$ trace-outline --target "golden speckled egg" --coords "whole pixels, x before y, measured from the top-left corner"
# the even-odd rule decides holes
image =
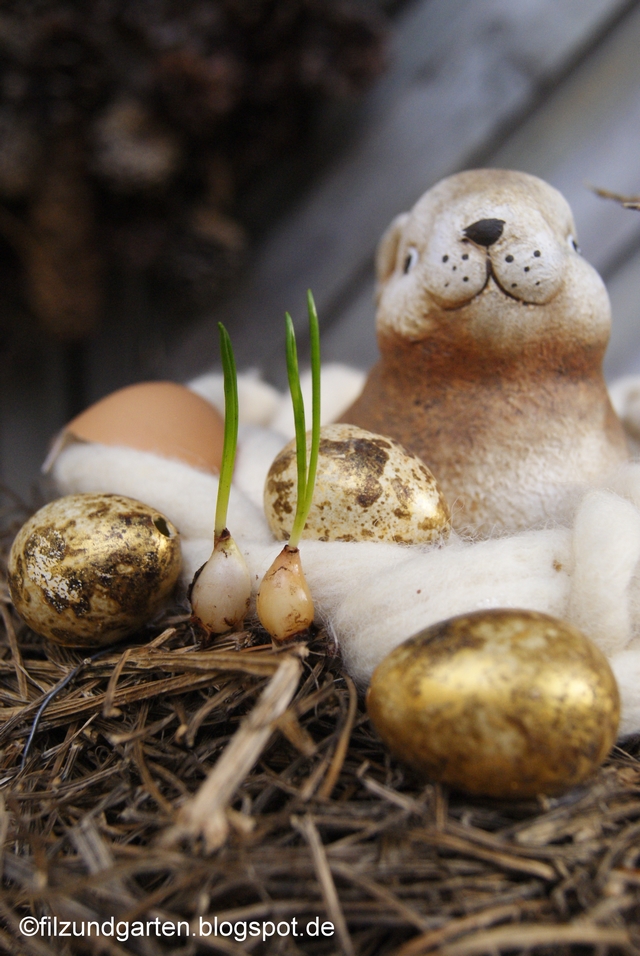
[[[426,543],[448,535],[450,528],[449,509],[434,477],[422,461],[391,439],[348,424],[333,424],[322,427],[315,490],[303,537],[329,541],[380,540],[405,544]],[[271,466],[265,483],[264,510],[271,529],[277,538],[284,540],[290,536],[296,506],[297,490],[295,441],[291,441],[278,455]],[[307,455],[310,448],[310,433],[307,437]]]
[[[503,798],[518,798],[560,793],[588,778],[604,760],[616,738],[620,706],[616,681],[604,655],[579,630],[551,617],[531,611],[496,609],[459,616],[429,627],[397,647],[374,671],[367,697],[367,710],[380,736],[392,752],[430,778],[471,793]]]
[[[116,641],[133,632],[150,619],[173,589],[182,567],[178,530],[154,508],[129,498],[108,494],[77,494],[58,499],[44,506],[25,523],[14,540],[9,557],[9,586],[15,609],[33,630],[58,644],[87,647],[96,647]]]

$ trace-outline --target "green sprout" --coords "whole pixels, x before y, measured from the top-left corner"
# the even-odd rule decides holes
[[[230,338],[224,325],[219,322],[220,349],[223,369],[225,405],[223,449],[218,488],[215,517],[214,541],[218,539],[226,528],[228,507],[234,467],[238,432],[239,410],[236,366]]]
[[[313,600],[303,572],[298,544],[310,510],[316,477],[320,440],[320,352],[318,320],[313,296],[309,290],[307,297],[309,320],[312,381],[312,426],[308,468],[304,404],[301,390],[294,330],[290,315],[286,313],[286,346],[287,368],[295,422],[297,474],[297,502],[292,531],[289,539],[264,576],[256,600],[256,610],[261,624],[271,635],[276,646],[301,638],[313,624],[314,616]]]
[[[209,559],[195,574],[189,590],[189,595],[194,619],[207,634],[222,634],[241,626],[249,610],[252,588],[252,580],[244,558],[227,527],[227,514],[236,452],[239,416],[239,410],[236,367],[230,339],[224,326],[218,322],[224,378],[225,412],[222,462],[219,477],[215,517],[213,550]]]
[[[308,467],[307,462],[305,412],[301,389],[294,328],[290,315],[286,312],[286,354],[288,378],[293,408],[295,428],[297,469],[297,499],[295,516],[288,546],[296,549],[302,534],[311,506],[317,470],[320,438],[320,342],[318,318],[313,296],[310,289],[307,294],[307,301],[309,322],[312,387],[312,418],[311,443]]]

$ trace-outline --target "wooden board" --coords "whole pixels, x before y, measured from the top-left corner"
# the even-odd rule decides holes
[[[240,365],[259,364],[270,378],[283,381],[281,330],[283,311],[290,309],[299,327],[304,326],[304,298],[307,287],[314,289],[333,358],[336,344],[345,338],[341,325],[355,325],[342,360],[362,365],[369,364],[372,353],[368,343],[360,352],[359,343],[371,335],[373,308],[365,332],[360,323],[365,316],[364,301],[370,295],[372,255],[379,237],[393,215],[411,205],[425,189],[446,174],[466,165],[471,158],[490,151],[509,123],[517,127],[541,99],[554,97],[556,81],[608,31],[614,18],[630,17],[636,4],[602,0],[482,0],[431,0],[413,5],[399,21],[396,43],[396,67],[370,99],[365,129],[300,206],[275,229],[257,256],[244,290],[213,317],[200,322],[185,339],[175,359],[176,374],[185,377],[216,361],[214,319],[222,318],[233,332]]]
[[[216,313],[194,323],[177,343],[172,340],[171,323],[151,312],[140,287],[115,292],[119,303],[97,337],[85,348],[81,373],[89,401],[128,382],[153,377],[189,378],[218,364],[216,320],[224,319],[232,332],[240,366],[258,365],[270,380],[283,384],[283,312],[290,309],[299,327],[304,324],[304,292],[311,285],[320,305],[325,358],[367,366],[375,360],[372,256],[379,237],[391,218],[440,177],[469,164],[501,161],[547,175],[575,201],[586,175],[614,189],[637,188],[632,175],[637,155],[638,106],[633,89],[639,89],[635,52],[640,46],[637,0],[416,0],[401,7],[392,52],[392,67],[358,112],[347,145],[332,157],[308,195],[269,232],[256,252],[240,293]],[[42,345],[17,365],[5,367],[0,385],[0,454],[2,479],[17,490],[25,490],[36,477],[50,438],[68,416],[69,357],[63,348]],[[598,265],[608,271],[616,311],[630,311],[637,294],[632,266],[622,268],[632,257],[638,229],[630,214],[591,198],[592,206],[578,202],[579,228],[587,254],[599,256]],[[611,351],[624,362],[630,353],[630,330]],[[579,158],[586,151],[594,158],[589,166]]]
[[[548,180],[565,195],[573,208],[581,250],[603,276],[611,296],[613,317],[612,338],[604,366],[609,379],[640,370],[640,215],[596,196],[588,184],[602,186],[626,194],[640,194],[640,55],[640,7],[634,8],[531,114],[513,132],[504,134],[501,144],[488,143],[483,165],[521,169]],[[371,341],[374,284],[372,267],[355,295],[325,336],[325,355],[368,367],[378,354]]]
[[[6,355],[0,383],[0,474],[3,481],[26,501],[31,500],[32,488],[37,479],[51,439],[65,420],[67,412],[65,405],[65,356],[62,347],[49,343],[46,351],[35,342],[33,348]]]
[[[640,214],[598,197],[589,187],[594,184],[624,194],[640,194],[640,16],[640,9],[636,8],[544,105],[491,156],[492,164],[524,169],[546,179],[563,192],[574,210],[578,238],[583,254],[598,269],[609,289],[613,313],[612,337],[605,361],[605,371],[609,379],[640,370]]]

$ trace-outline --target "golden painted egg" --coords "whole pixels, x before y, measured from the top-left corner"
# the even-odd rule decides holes
[[[434,477],[422,461],[391,439],[348,424],[331,424],[321,429],[317,475],[313,498],[303,537],[328,541],[380,540],[406,544],[428,543],[447,536],[450,530],[449,509]],[[297,493],[295,441],[291,441],[276,457],[267,475],[264,494],[264,509],[271,530],[278,539],[286,540],[290,534],[296,509]],[[307,435],[307,457],[310,449],[310,435]]]
[[[502,798],[520,798],[561,793],[589,777],[606,757],[616,738],[620,706],[617,684],[605,656],[580,631],[561,621],[532,611],[496,609],[459,616],[429,627],[400,645],[382,661],[373,674],[367,697],[367,708],[373,724],[390,750],[429,778],[472,793]]]
[[[33,630],[59,644],[94,648],[116,641],[133,632],[149,620],[173,590],[181,569],[180,535],[170,521],[150,506],[120,495],[102,494],[77,494],[58,499],[44,506],[25,523],[14,540],[9,557],[9,586],[15,609]]]

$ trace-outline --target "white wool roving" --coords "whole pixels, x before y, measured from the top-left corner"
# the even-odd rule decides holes
[[[300,546],[301,558],[307,581],[313,596],[319,618],[334,632],[334,636],[340,641],[342,636],[333,626],[336,609],[352,594],[361,592],[370,577],[388,572],[404,563],[410,551],[416,556],[421,555],[421,548],[403,548],[396,545],[380,542],[322,542],[303,539]]]
[[[339,363],[327,363],[321,367],[321,424],[328,424],[337,420],[350,406],[361,393],[365,382],[366,376],[364,372]],[[278,410],[269,423],[271,427],[285,435],[290,439],[295,435],[294,421],[291,401],[288,394],[283,399]],[[312,393],[311,373],[309,369],[301,375],[300,382],[305,408],[310,409]]]
[[[331,624],[338,638],[347,669],[361,686],[367,684],[374,669],[387,653],[412,634],[449,617],[482,609],[502,607],[532,609],[562,617],[567,605],[572,561],[570,530],[563,528],[551,530],[533,531],[491,540],[464,542],[455,537],[444,546],[420,554],[409,548],[403,561],[394,567],[384,568],[347,596],[336,608]]]
[[[603,652],[609,655],[624,648],[631,638],[631,611],[629,586],[640,557],[640,512],[633,504],[608,492],[597,491],[586,494],[576,516],[572,536],[573,565],[569,603],[565,615],[568,620],[595,641]]]
[[[633,454],[637,456],[640,449],[640,376],[631,375],[622,377],[610,385],[608,391],[614,409],[625,429]]]
[[[268,426],[279,411],[283,402],[283,395],[272,386],[262,380],[257,370],[252,369],[239,374],[237,380],[238,387],[239,421],[241,425],[246,424]],[[215,406],[222,415],[224,415],[224,378],[222,373],[211,372],[200,376],[188,383],[187,387]]]
[[[292,405],[288,391],[281,392],[262,380],[257,370],[252,369],[238,374],[239,425],[256,425],[270,428],[285,436],[285,442],[294,437],[295,433]],[[321,423],[326,424],[336,421],[361,393],[366,377],[363,371],[338,363],[325,363],[321,369]],[[201,375],[187,383],[187,387],[208,401],[224,415],[224,382],[222,373],[212,372]],[[311,372],[308,370],[301,374],[300,381],[305,407],[310,409],[312,393]]]
[[[619,736],[623,738],[632,734],[637,734],[640,730],[640,642],[636,641],[631,647],[612,656],[609,661],[617,682],[622,703],[621,718],[619,730]]]
[[[153,453],[92,443],[73,443],[64,448],[52,465],[51,474],[60,493],[103,492],[120,494],[140,500],[156,508],[172,521],[181,533],[184,548],[189,540],[207,540],[208,552],[203,560],[211,553],[218,482],[217,477],[178,461],[165,459]],[[254,505],[239,489],[232,487],[229,504],[228,524],[241,551],[245,542],[269,544],[273,539],[262,510]]]
[[[569,621],[585,632],[609,657],[620,687],[623,707],[621,735],[640,731],[640,464],[627,464],[612,477],[606,490],[586,490],[570,524],[478,541],[465,541],[454,535],[443,545],[429,548],[367,542],[355,543],[305,541],[301,545],[302,561],[320,621],[324,622],[340,645],[346,667],[361,686],[367,683],[375,666],[397,645],[418,631],[445,618],[483,608],[508,607],[541,611]],[[217,480],[214,476],[149,453],[92,444],[73,444],[62,450],[51,470],[60,492],[101,491],[126,494],[156,506],[176,524],[182,534],[185,584],[211,552]],[[256,426],[243,429],[229,511],[229,526],[248,563],[255,588],[283,543],[274,541],[261,511],[261,490],[268,467],[286,438],[280,433]]]
[[[245,425],[239,427],[238,443],[234,473],[234,486],[240,489],[262,513],[265,481],[270,466],[288,440],[286,436],[276,431],[255,426]]]
[[[637,509],[640,509],[640,462],[636,461],[631,461],[612,475],[606,484],[607,490],[613,491],[634,504]]]
[[[382,573],[406,561],[408,553],[419,554],[419,549],[400,548],[392,544],[364,542],[324,542],[304,540],[301,546],[301,558],[307,581],[314,597],[317,619],[331,627],[336,608],[353,591],[359,592],[371,574]],[[283,546],[283,542],[271,540],[269,544],[243,539],[241,547],[257,590],[257,586]],[[211,549],[210,539],[188,539],[183,543],[184,577],[192,575],[209,556]]]
[[[640,630],[631,613],[637,601],[637,570],[640,559],[640,514],[634,505],[615,494],[601,491],[587,494],[578,509],[574,527],[520,533],[501,538],[470,543],[453,542],[441,549],[407,558],[406,563],[377,574],[338,605],[330,623],[338,637],[347,669],[360,684],[366,684],[379,661],[408,636],[442,619],[484,608],[507,607],[535,610],[561,618],[581,629],[610,659],[620,685],[622,701],[622,735],[640,730],[640,637]]]

